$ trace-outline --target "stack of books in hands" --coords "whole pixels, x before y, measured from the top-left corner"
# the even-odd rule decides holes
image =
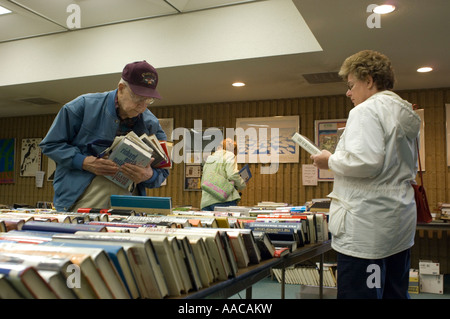
[[[103,156],[113,161],[120,166],[126,163],[137,165],[144,167],[148,166],[151,163],[152,168],[170,168],[172,163],[171,162],[166,141],[159,141],[154,134],[149,136],[145,133],[139,137],[132,131],[124,136],[117,136],[110,147],[103,152]],[[131,185],[132,181],[119,170],[114,176],[104,176],[118,185],[126,189]],[[154,159],[152,163],[152,158]]]

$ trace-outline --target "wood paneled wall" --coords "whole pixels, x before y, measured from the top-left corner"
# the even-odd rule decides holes
[[[347,118],[352,104],[343,94],[338,96],[329,96],[259,101],[233,102],[162,107],[155,106],[151,110],[158,118],[174,118],[174,127],[192,128],[195,120],[202,120],[202,128],[215,127],[235,128],[236,118],[298,115],[300,119],[300,132],[308,137],[314,138],[314,120]],[[450,172],[446,160],[446,137],[445,104],[450,102],[450,88],[443,89],[429,89],[397,92],[404,98],[424,109],[425,116],[426,170],[424,174],[424,181],[430,205],[433,209],[440,202],[450,202]],[[303,186],[301,176],[301,164],[310,163],[309,155],[301,149],[299,163],[280,164],[278,172],[269,176],[259,174],[261,164],[249,164],[254,177],[244,191],[240,205],[253,205],[260,201],[286,202],[295,205],[301,205],[307,200],[324,197],[332,191],[332,182],[322,182],[317,186]],[[0,184],[0,204],[26,203],[33,206],[38,201],[52,201],[53,193],[51,182],[44,181],[44,188],[36,188],[34,177],[19,177],[20,157],[20,147],[22,138],[44,137],[53,120],[54,115],[7,118],[0,118],[0,138],[16,138],[15,184]],[[166,186],[147,192],[152,196],[163,196],[172,197],[174,206],[189,205],[199,207],[202,192],[194,191],[184,191],[183,178],[185,164],[179,163],[172,168]],[[42,170],[47,171],[47,158],[43,155]]]

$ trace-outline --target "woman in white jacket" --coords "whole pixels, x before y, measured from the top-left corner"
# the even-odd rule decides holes
[[[319,155],[311,156],[316,166],[322,169],[330,169],[334,174],[334,184],[331,199],[329,229],[332,234],[332,246],[338,255],[338,298],[409,298],[408,291],[410,260],[410,248],[413,246],[416,226],[416,210],[413,190],[411,184],[415,179],[417,171],[417,154],[415,142],[420,130],[420,118],[413,110],[411,104],[392,92],[394,81],[394,74],[389,60],[385,55],[369,50],[365,50],[348,57],[341,67],[340,74],[348,85],[347,95],[356,106],[350,111],[345,129],[333,154],[325,150]]]

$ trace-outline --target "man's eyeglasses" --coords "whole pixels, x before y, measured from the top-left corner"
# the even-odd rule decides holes
[[[132,92],[131,88],[128,87],[130,95],[131,98],[133,102],[137,104],[141,104],[143,103],[147,105],[150,105],[154,103],[155,99],[153,98],[146,97],[137,95]]]

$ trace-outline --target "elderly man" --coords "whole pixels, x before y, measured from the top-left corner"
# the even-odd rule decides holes
[[[155,169],[150,166],[141,167],[127,163],[119,167],[112,161],[98,156],[116,137],[133,131],[139,136],[145,133],[149,135],[154,134],[160,140],[166,140],[166,135],[162,129],[157,118],[148,110],[148,106],[161,97],[156,89],[158,82],[158,74],[154,67],[145,61],[140,61],[127,64],[124,68],[116,90],[100,93],[93,93],[82,95],[62,107],[55,119],[46,136],[40,144],[43,153],[56,162],[56,170],[53,184],[54,188],[54,206],[59,211],[75,211],[81,207],[110,208],[110,195],[146,195],[145,188],[154,188],[159,187],[169,174],[168,169]],[[114,175],[119,169],[134,182],[131,189],[123,189],[104,177],[104,175]]]

